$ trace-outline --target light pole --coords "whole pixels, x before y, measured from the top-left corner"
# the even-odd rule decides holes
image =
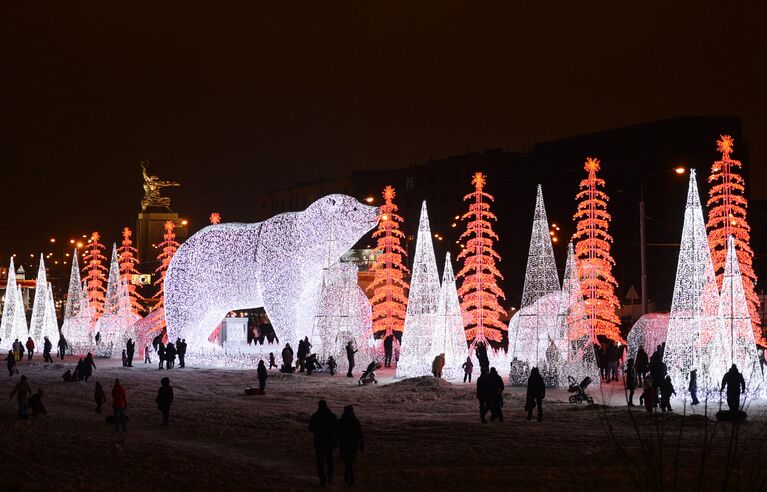
[[[674,168],[646,175],[641,179],[640,186],[639,214],[640,222],[640,252],[641,274],[641,291],[642,313],[643,315],[648,313],[647,271],[646,268],[646,220],[644,196],[644,186],[645,182],[648,178],[669,173],[675,173],[679,175],[684,174],[687,170],[683,167],[679,166]]]

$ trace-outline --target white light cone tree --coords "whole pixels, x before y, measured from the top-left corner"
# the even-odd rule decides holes
[[[719,308],[719,315],[724,329],[721,331],[723,352],[720,364],[716,366],[712,365],[712,369],[718,369],[721,379],[732,364],[736,364],[743,376],[746,383],[747,392],[752,395],[761,395],[763,391],[763,378],[757,356],[755,341],[748,304],[734,242],[733,236],[729,236],[727,242],[727,252]]]
[[[422,204],[417,237],[407,308],[402,338],[399,360],[397,364],[396,377],[401,378],[422,376],[431,374],[431,344],[440,288],[439,276],[434,252],[426,202]]]
[[[23,343],[26,343],[26,341],[29,336],[29,328],[26,317],[26,312],[24,304],[22,291],[20,285],[16,284],[15,308],[13,314],[13,322],[11,328],[11,332],[8,337],[12,344],[15,339],[17,339]],[[6,296],[8,291],[6,288]]]
[[[526,364],[528,368],[539,367],[548,385],[555,384],[557,377],[557,363],[548,363],[547,354],[553,355],[550,346],[557,332],[558,296],[560,289],[558,275],[556,267],[541,186],[538,184],[528,258],[523,289],[522,302],[515,327],[509,326],[510,351],[513,364]]]
[[[669,321],[669,313],[647,313],[639,318],[632,327],[627,337],[628,349],[628,357],[635,359],[640,346],[642,346],[649,357],[655,351],[657,346],[665,342],[667,336],[667,332]]]
[[[439,293],[437,310],[435,318],[430,358],[433,359],[440,354],[445,354],[445,365],[443,369],[443,377],[450,379],[460,379],[464,373],[462,366],[469,354],[468,346],[463,323],[463,319],[449,251],[446,255],[441,287]]]
[[[42,350],[42,345],[46,336],[55,347],[60,336],[55,304],[53,296],[53,291],[51,283],[48,283],[47,288],[47,294],[45,304],[45,310],[40,335],[39,333],[40,350]]]
[[[588,314],[586,310],[572,242],[568,246],[568,253],[559,304],[558,321],[558,332],[554,337],[554,342],[559,350],[562,363],[559,373],[558,386],[567,387],[569,382],[567,376],[572,376],[578,384],[586,377],[590,377],[594,383],[598,384],[600,380],[594,349],[595,336],[593,330],[588,321]],[[554,365],[558,361],[549,359],[550,364]]]
[[[113,244],[112,253],[105,298],[103,315],[97,321],[94,328],[100,335],[101,354],[115,357],[120,355],[128,339],[136,340],[135,322],[141,318],[132,311],[128,286],[120,274],[119,264],[116,246]]]
[[[65,338],[72,352],[84,351],[92,347],[92,329],[93,325],[92,314],[88,301],[86,292],[83,288],[78,261],[78,253],[76,249],[72,256],[72,262],[70,280],[66,302],[64,319],[62,324],[61,335]]]
[[[21,308],[17,307],[16,300],[16,277],[13,257],[11,257],[8,272],[8,276],[4,301],[2,321],[0,323],[0,336],[2,339],[0,345],[5,350],[11,349],[14,339],[10,338],[13,327],[16,311]]]
[[[667,333],[664,360],[678,395],[686,391],[690,370],[697,369],[699,390],[703,392],[718,390],[717,376],[721,380],[721,362],[715,359],[721,354],[721,324],[718,317],[719,295],[709,247],[705,222],[699,196],[694,168],[690,174],[677,270]]]
[[[30,326],[30,335],[36,344],[42,343],[42,334],[44,320],[46,309],[48,287],[44,258],[41,253],[36,283],[34,301]]]

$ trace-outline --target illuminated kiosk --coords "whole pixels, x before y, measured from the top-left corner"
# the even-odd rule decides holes
[[[325,237],[330,227],[336,233],[337,249],[332,253],[338,258],[377,224],[378,210],[346,195],[329,195],[316,201],[303,211],[280,214],[260,223],[248,224],[230,223],[211,225],[199,231],[181,245],[171,261],[165,280],[165,312],[169,339],[186,338],[190,351],[213,347],[208,338],[229,311],[263,306],[281,343],[289,342],[296,351],[298,339],[309,336],[321,285],[323,263],[327,253]]]

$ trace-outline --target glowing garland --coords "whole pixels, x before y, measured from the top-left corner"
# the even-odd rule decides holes
[[[134,275],[140,274],[136,268],[138,263],[137,254],[137,249],[133,247],[131,237],[133,232],[128,227],[124,227],[122,234],[123,240],[120,247],[117,249],[120,271],[120,275],[123,282],[127,283],[132,309],[135,314],[146,312],[146,309],[142,303],[146,300],[138,291],[136,286],[132,280]]]
[[[94,323],[103,313],[105,273],[108,269],[101,263],[107,259],[102,253],[104,245],[99,242],[100,236],[98,232],[94,232],[91,236],[84,258],[83,272],[85,276],[86,290],[88,300]]]
[[[431,374],[431,345],[440,289],[440,283],[425,200],[422,205],[417,236],[405,321],[401,344],[400,357],[397,365],[396,378],[421,376]]]
[[[2,319],[0,323],[0,332],[2,339],[2,348],[7,350],[11,348],[14,341],[18,337],[21,332],[20,327],[20,318],[24,317],[24,324],[26,324],[23,304],[18,293],[16,278],[16,272],[14,264],[13,257],[11,257],[8,273]],[[24,340],[27,340],[25,335]]]
[[[762,333],[759,311],[759,298],[754,290],[757,279],[752,266],[754,253],[750,246],[750,226],[747,220],[748,201],[745,197],[745,181],[736,170],[742,167],[741,162],[730,158],[733,149],[734,139],[728,135],[721,135],[717,143],[717,149],[722,155],[722,159],[713,163],[708,181],[711,185],[707,204],[709,208],[707,225],[708,231],[708,239],[718,285],[722,286],[727,250],[727,241],[729,236],[733,236],[741,272],[755,339],[757,343],[763,346],[767,345]]]
[[[77,250],[72,254],[72,262],[70,280],[66,302],[64,319],[62,325],[61,332],[73,352],[84,351],[92,347],[92,336],[93,320],[87,294],[84,290],[81,281]]]
[[[295,351],[297,340],[310,334],[320,288],[326,248],[327,231],[332,227],[337,239],[337,249],[334,253],[338,258],[377,224],[378,210],[345,195],[329,195],[314,202],[305,211],[280,214],[260,223],[249,224],[227,223],[208,226],[187,239],[171,259],[165,279],[165,314],[170,339],[185,338],[191,350],[205,350],[211,346],[208,337],[230,310],[263,306],[281,342],[290,342]]]
[[[103,316],[96,322],[94,330],[100,334],[100,345],[105,348],[103,355],[114,357],[119,356],[129,338],[136,341],[135,323],[140,317],[133,312],[129,290],[127,284],[121,276],[117,250],[113,244]]]
[[[29,336],[34,340],[36,344],[42,342],[42,333],[46,308],[48,285],[43,255],[41,253],[36,283],[34,301],[30,326],[30,331]]]
[[[462,314],[449,251],[446,255],[441,286],[439,292],[438,302],[433,331],[430,360],[442,353],[445,357],[445,365],[443,369],[443,378],[458,379],[462,377],[464,372],[462,366],[469,354],[464,328]]]

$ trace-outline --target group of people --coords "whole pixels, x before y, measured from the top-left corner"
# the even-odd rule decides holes
[[[619,372],[620,362],[623,358],[626,347],[625,345],[617,345],[614,341],[610,340],[609,342],[600,345],[594,344],[597,366],[599,369],[602,382],[615,382],[619,381]]]
[[[311,416],[309,424],[309,431],[313,433],[313,439],[318,477],[322,486],[333,481],[333,450],[338,447],[340,459],[345,463],[344,478],[344,483],[350,485],[355,483],[353,465],[358,452],[364,452],[363,439],[360,421],[356,418],[352,404],[346,406],[339,420],[332,411],[325,400],[319,400],[317,411]]]
[[[316,353],[311,352],[312,345],[307,336],[303,340],[299,340],[297,353],[296,351],[295,355],[290,343],[286,343],[281,353],[282,359],[282,364],[279,368],[279,371],[285,373],[292,373],[296,371],[304,372],[310,375],[315,371],[323,368]],[[345,350],[348,364],[347,377],[353,377],[353,370],[355,366],[355,355],[358,351],[351,340],[345,345]],[[337,367],[337,361],[330,355],[325,362],[325,367],[330,375],[334,375]],[[269,353],[269,368],[277,367],[273,353]],[[294,354],[296,358],[294,365]]]
[[[155,347],[159,361],[159,365],[158,369],[171,369],[175,367],[176,361],[178,355],[179,368],[185,368],[185,357],[187,350],[187,344],[185,339],[177,339],[175,345],[172,341],[164,345],[161,334],[153,340],[153,346]],[[149,347],[146,347],[144,364],[151,363],[151,359],[148,351]]]

